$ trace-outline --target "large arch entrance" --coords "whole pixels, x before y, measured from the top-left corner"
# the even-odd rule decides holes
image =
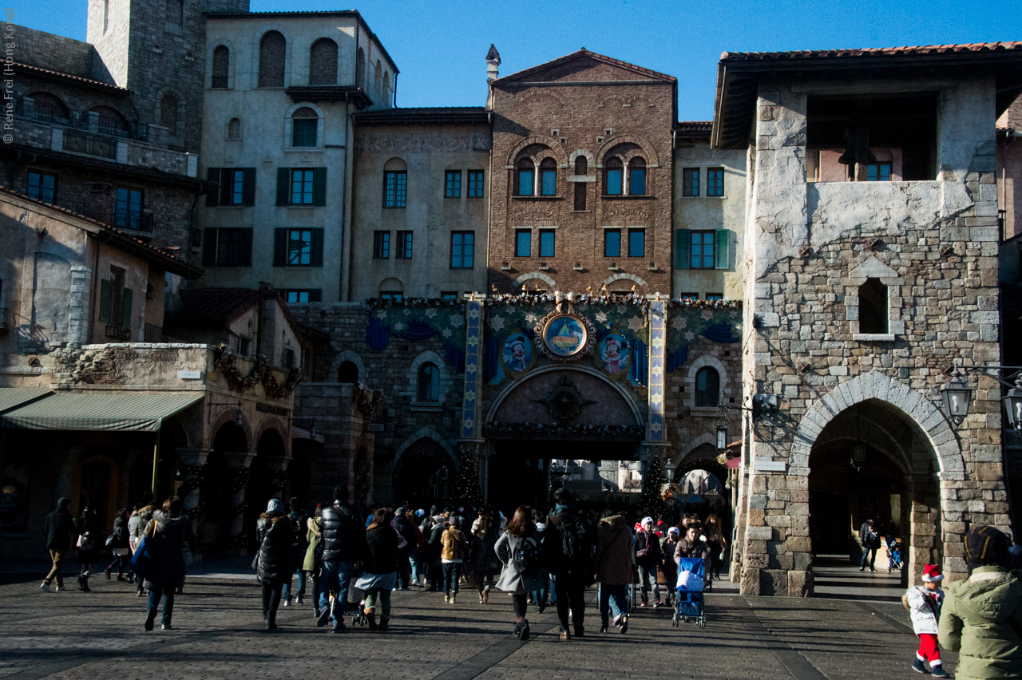
[[[442,507],[452,497],[456,476],[456,468],[455,461],[444,447],[434,439],[423,436],[405,449],[395,463],[393,471],[393,485],[397,502],[403,503],[407,502],[418,508],[427,508],[432,504]]]

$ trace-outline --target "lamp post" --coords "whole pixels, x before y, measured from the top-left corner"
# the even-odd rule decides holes
[[[727,436],[730,423],[729,419],[727,415],[728,409],[722,402],[718,409],[717,415],[714,421],[714,427],[716,431],[716,446],[719,452],[725,451],[727,447]]]
[[[1022,431],[1022,372],[1016,378],[1015,387],[1009,390],[1007,395],[1001,399],[1005,408],[1008,425],[1017,431]]]
[[[668,482],[674,482],[674,472],[676,471],[677,467],[673,461],[674,460],[668,460],[664,467],[667,474],[667,478]]]
[[[968,414],[971,395],[972,391],[965,381],[965,376],[956,364],[952,372],[951,379],[941,387],[942,402],[945,413],[954,423],[956,427],[960,425]]]

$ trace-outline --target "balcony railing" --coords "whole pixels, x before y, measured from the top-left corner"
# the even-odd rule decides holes
[[[63,149],[66,151],[113,159],[116,158],[117,143],[115,138],[79,130],[69,129],[64,131],[63,142]]]
[[[106,338],[116,339],[125,342],[130,341],[131,335],[130,328],[126,328],[119,325],[111,324],[107,324],[106,329]]]
[[[164,333],[163,328],[152,324],[146,323],[144,326],[144,341],[147,343],[162,343],[167,342],[167,337]]]
[[[115,138],[148,142],[149,133],[147,124],[127,123],[120,120],[88,113],[72,111],[66,116],[47,109],[36,110],[33,106],[26,106],[25,100],[19,100],[15,109],[15,116],[46,124],[81,130]]]
[[[118,207],[114,212],[113,226],[122,229],[147,233],[152,233],[153,229],[153,216],[151,212]]]
[[[71,211],[125,231],[135,232],[139,237],[146,237],[151,236],[154,230],[154,217],[152,212],[120,206],[104,209],[88,204],[62,199],[58,192],[56,198],[41,196],[36,197]]]

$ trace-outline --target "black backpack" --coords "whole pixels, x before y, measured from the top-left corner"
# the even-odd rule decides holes
[[[558,525],[562,541],[561,551],[569,568],[573,573],[582,573],[591,570],[592,552],[592,544],[587,525],[573,513],[563,513]]]
[[[519,574],[528,575],[535,575],[538,571],[540,563],[540,554],[539,547],[536,541],[533,537],[523,537],[518,540],[512,558],[512,563],[515,569]]]

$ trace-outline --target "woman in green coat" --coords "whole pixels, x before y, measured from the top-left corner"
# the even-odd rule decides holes
[[[319,605],[319,589],[321,561],[321,553],[319,548],[322,538],[322,505],[317,505],[313,516],[307,520],[306,540],[308,544],[302,568],[311,578],[313,586],[313,600],[316,617],[320,614]]]
[[[1022,677],[1022,571],[1009,572],[1009,543],[1005,535],[992,527],[982,526],[973,529],[966,537],[965,551],[971,573],[969,580],[951,583],[945,587],[945,599],[939,620],[939,642],[942,647],[960,653],[956,675],[959,680],[1007,679]]]

